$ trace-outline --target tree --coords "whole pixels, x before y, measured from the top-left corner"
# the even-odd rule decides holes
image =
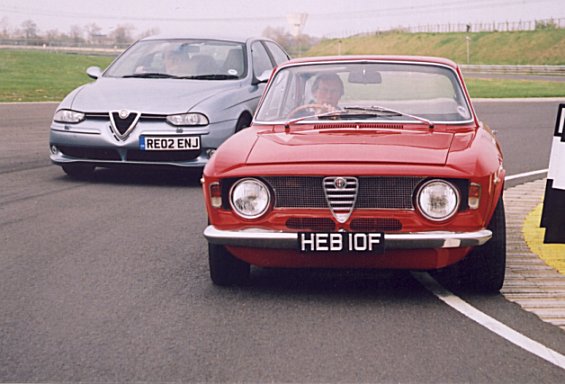
[[[9,22],[7,17],[2,17],[2,19],[0,19],[0,37],[4,38],[8,38],[9,36]]]
[[[45,38],[47,42],[47,44],[52,45],[56,45],[60,42],[61,38],[61,33],[56,29],[51,29],[45,32]]]
[[[132,31],[136,28],[130,24],[125,24],[123,25],[118,25],[109,35],[114,41],[115,45],[120,46],[127,46],[133,42]]]
[[[24,36],[26,40],[27,41],[36,39],[38,31],[36,23],[33,21],[28,19],[23,22],[22,22],[21,26],[23,30]]]
[[[83,29],[81,26],[77,25],[73,25],[70,27],[70,31],[69,35],[71,39],[72,42],[76,45],[80,44],[80,43],[84,42],[83,33]]]
[[[292,55],[302,54],[311,47],[319,42],[319,39],[305,34],[300,34],[295,37],[283,28],[279,27],[275,28],[271,27],[267,27],[263,32],[263,36],[276,41]]]
[[[284,48],[288,51],[292,50],[293,42],[293,38],[291,34],[282,27],[278,27],[274,28],[269,26],[270,27],[265,28],[262,34],[264,36],[277,42]]]
[[[137,38],[140,39],[150,36],[156,35],[160,33],[160,32],[159,28],[152,28],[146,30],[140,34],[139,34]]]
[[[92,44],[96,42],[97,38],[100,34],[102,29],[95,23],[93,22],[86,25],[85,24],[84,30],[86,33],[86,38],[89,43]]]

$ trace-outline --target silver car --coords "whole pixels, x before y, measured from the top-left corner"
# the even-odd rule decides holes
[[[50,157],[53,163],[61,166],[70,177],[83,178],[90,176],[97,167],[109,167],[126,164],[151,165],[202,168],[221,143],[235,132],[249,125],[272,68],[289,58],[286,52],[274,41],[261,38],[237,39],[210,39],[151,37],[136,42],[123,53],[104,71],[97,67],[89,67],[86,73],[97,81],[79,87],[66,96],[55,112],[50,131]]]

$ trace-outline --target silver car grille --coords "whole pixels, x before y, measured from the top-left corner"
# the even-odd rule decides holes
[[[409,210],[414,209],[413,202],[414,191],[425,178],[419,177],[375,176],[360,176],[352,178],[357,180],[356,197],[354,204],[354,209],[392,209]],[[308,176],[288,176],[278,177],[265,177],[264,180],[270,185],[274,192],[275,207],[284,208],[330,208],[324,187],[324,177]]]
[[[323,179],[323,188],[328,205],[332,213],[338,222],[343,223],[347,221],[353,211],[357,197],[358,191],[358,180],[354,177],[327,177]]]

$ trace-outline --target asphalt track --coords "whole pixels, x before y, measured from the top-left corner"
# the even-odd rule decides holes
[[[138,381],[149,382],[284,382],[564,382],[565,370],[507,341],[429,293],[410,274],[369,274],[256,270],[253,287],[224,289],[211,286],[207,274],[205,242],[200,235],[205,221],[198,181],[182,179],[175,173],[100,171],[90,183],[72,181],[47,160],[47,128],[54,104],[0,105],[0,186],[0,371],[0,380],[7,382],[85,381],[108,382]],[[476,102],[479,115],[499,132],[509,176],[547,167],[557,101],[520,101]],[[465,295],[459,297],[490,318],[560,354],[565,354],[565,332],[508,300],[503,294],[492,297]],[[513,180],[520,187],[527,179]],[[523,249],[523,242],[512,246]]]

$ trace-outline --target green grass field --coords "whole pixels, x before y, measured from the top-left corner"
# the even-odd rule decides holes
[[[416,55],[445,57],[461,64],[467,64],[467,51],[469,54],[469,64],[526,65],[565,65],[565,29],[550,29],[546,30],[509,32],[457,33],[409,33],[391,32],[338,39],[326,39],[305,52],[304,56],[315,56],[343,54]],[[469,37],[469,52],[467,48],[467,37]]]
[[[54,101],[60,101],[68,93],[76,87],[92,80],[85,73],[87,67],[95,65],[105,67],[111,62],[112,57],[94,56],[26,50],[13,50],[1,49],[0,54],[0,102]]]
[[[468,90],[472,98],[513,98],[544,97],[565,97],[565,83],[559,82],[520,80],[478,79],[466,79]]]
[[[112,61],[112,57],[84,55],[31,50],[20,50],[0,49],[0,102],[60,101],[68,93],[79,85],[92,81],[85,73],[87,67],[95,65],[104,68]],[[515,80],[499,80],[467,79],[467,85],[472,98],[533,97],[565,97],[565,88],[562,83],[554,82]]]

